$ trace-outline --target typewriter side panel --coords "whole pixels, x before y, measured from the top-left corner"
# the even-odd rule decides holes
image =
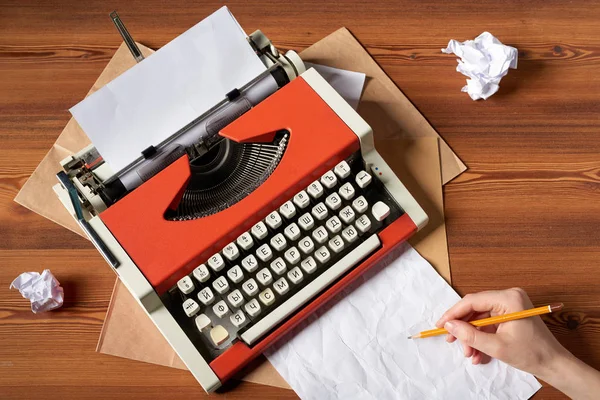
[[[428,216],[387,164],[375,148],[372,128],[366,122],[312,67],[300,76],[319,94],[319,95],[338,116],[353,130],[360,140],[362,157],[365,161],[365,168],[380,179],[395,199],[410,217],[419,229],[423,228],[428,222]]]
[[[164,336],[197,380],[207,392],[213,392],[221,386],[221,382],[217,376],[192,343],[163,304],[161,300],[150,284],[104,224],[98,217],[94,217],[89,222],[120,263],[119,267],[115,271],[121,280]]]

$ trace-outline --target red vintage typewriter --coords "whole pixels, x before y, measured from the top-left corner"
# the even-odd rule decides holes
[[[103,160],[92,147],[64,161],[57,193],[122,280],[206,391],[214,391],[255,357],[373,265],[387,253],[426,224],[427,216],[374,148],[372,129],[313,68],[303,72],[302,61],[291,52],[270,66],[270,76],[281,83],[280,88],[247,110],[233,112],[234,118],[217,114],[218,129],[206,129],[200,141],[192,146],[166,146],[167,152],[147,152],[143,162],[157,161],[152,168],[137,169],[142,181],[131,191],[125,179],[117,180],[102,170]],[[228,103],[237,102],[244,96],[244,89],[228,95]]]

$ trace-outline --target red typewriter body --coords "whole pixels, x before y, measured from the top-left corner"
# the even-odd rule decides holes
[[[176,207],[190,178],[190,169],[187,156],[182,157],[102,213],[99,217],[159,295],[169,290],[183,277],[255,224],[333,167],[361,149],[359,137],[301,75],[221,131],[221,135],[237,142],[270,142],[277,131],[286,130],[290,133],[287,147],[276,169],[262,184],[246,197],[221,212],[198,219],[186,221],[168,221],[164,216],[169,209]],[[373,265],[394,247],[407,239],[418,227],[406,212],[378,233],[382,245],[364,260],[310,301],[251,347],[239,339],[221,354],[210,361],[210,367],[222,382],[230,378],[252,359]]]
[[[266,215],[359,148],[358,138],[309,86],[301,79],[296,79],[221,131],[221,135],[238,142],[252,142],[271,141],[277,131],[285,129],[290,132],[289,143],[283,157],[272,175],[250,195],[223,211],[204,218],[187,221],[168,221],[163,217],[169,207],[175,207],[190,177],[189,160],[184,156],[101,214],[101,218],[159,294],[170,288],[181,278],[252,226]],[[318,134],[318,146],[314,141]]]

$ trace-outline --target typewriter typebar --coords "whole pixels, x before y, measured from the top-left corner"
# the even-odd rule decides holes
[[[88,221],[118,263],[117,273],[206,391],[214,391],[264,350],[378,261],[392,249],[426,224],[427,216],[375,149],[371,128],[314,69],[310,69],[220,130],[209,147],[191,162],[189,153],[184,154],[135,189]]]

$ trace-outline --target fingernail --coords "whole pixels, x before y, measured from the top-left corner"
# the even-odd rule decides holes
[[[448,332],[453,333],[454,330],[456,326],[455,325],[453,322],[446,322],[444,325],[444,327]]]

